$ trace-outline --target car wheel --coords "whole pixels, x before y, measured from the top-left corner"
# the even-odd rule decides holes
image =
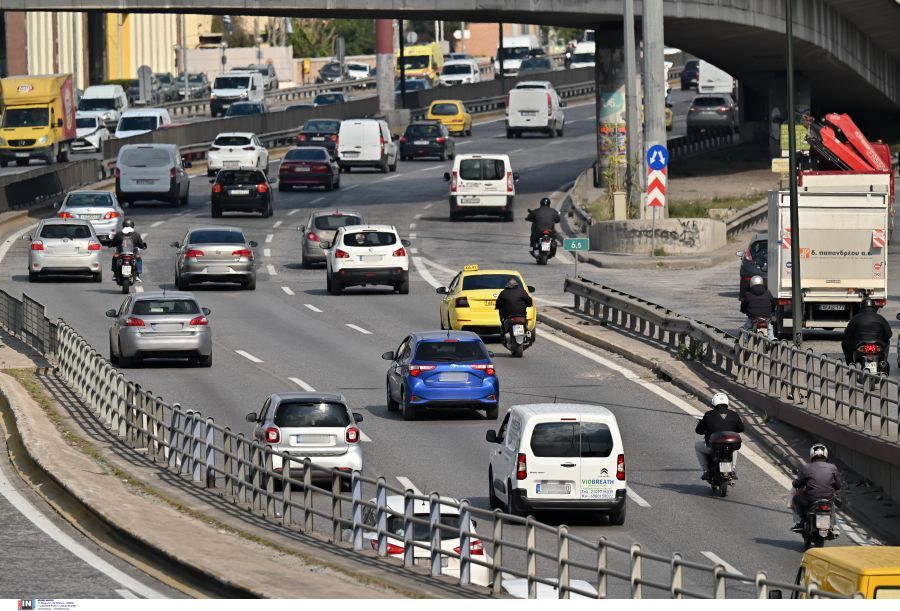
[[[506,513],[516,516],[521,514],[522,512],[511,485],[511,481],[507,479],[506,491],[507,489],[507,500],[504,507]]]
[[[92,273],[92,277],[93,281],[98,283],[102,282],[103,276],[102,271],[97,271],[99,272]]]
[[[134,366],[135,362],[135,359],[122,355],[120,344],[119,349],[118,354],[119,352],[118,364],[120,368],[128,368]]]
[[[221,218],[222,214],[220,209],[217,205],[212,205],[211,208],[211,217],[214,218]]]
[[[626,508],[624,504],[620,511],[609,513],[609,521],[610,525],[619,526],[624,525],[625,521],[626,513]]]
[[[514,212],[512,209],[508,209],[510,210],[505,211],[502,218],[504,222],[513,222],[514,218]]]
[[[548,136],[551,140],[552,139],[556,137],[556,132],[555,127],[551,126],[548,131]]]
[[[307,260],[303,254],[301,252],[301,267],[304,269],[310,269],[313,267],[312,266],[311,262]]]
[[[451,207],[449,215],[449,219],[451,222],[455,222],[459,220],[460,219],[460,215],[457,210],[456,210],[452,207]]]
[[[281,192],[286,192],[291,189],[290,188],[290,187],[280,182],[279,181],[278,190]]]
[[[564,135],[564,122],[557,131],[557,136],[559,137],[563,137]]]
[[[485,415],[486,419],[491,420],[497,420],[499,413],[499,406],[495,404],[494,406],[488,407],[485,411]]]
[[[403,280],[396,285],[396,289],[399,294],[404,295],[410,294],[409,293],[410,286],[409,279],[408,275],[409,274],[405,275]]]
[[[513,138],[513,132],[512,130],[507,128],[506,133],[506,138],[509,139]]]
[[[403,420],[408,421],[412,421],[418,419],[418,408],[407,400],[405,389],[401,389],[402,412]]]
[[[389,165],[387,160],[386,157],[379,168],[381,173],[388,173],[389,169]]]
[[[440,153],[439,159],[443,162],[446,161],[447,157],[445,150]]]
[[[494,489],[492,468],[489,466],[489,479],[488,483],[489,501],[489,505],[491,509],[502,509],[503,505],[497,497]]]
[[[39,281],[40,277],[40,273],[38,272],[34,272],[29,270],[28,275],[28,280],[30,283],[34,283]]]
[[[390,391],[390,387],[389,380],[386,379],[386,407],[389,412],[394,412],[398,411],[400,406],[398,402],[394,400]]]
[[[341,172],[351,173],[351,166],[341,166]]]
[[[113,343],[110,338],[109,347],[109,355],[110,353],[109,359],[110,363],[114,365],[119,362],[119,358],[116,354],[113,348]]]
[[[180,276],[178,276],[175,281],[176,287],[179,291],[188,291],[190,287],[189,280]]]
[[[207,367],[205,368],[211,367],[212,363],[212,354],[207,355],[203,355],[199,357],[198,365],[201,367]]]
[[[390,173],[391,172],[395,172],[397,171],[398,163],[398,159],[395,157],[394,163],[389,166]]]
[[[8,161],[0,161],[0,167],[5,168],[8,166]]]
[[[327,281],[328,285],[327,287],[330,294],[335,296],[340,295],[343,289],[339,280],[328,275]]]
[[[248,290],[255,290],[257,281],[254,273],[250,278],[242,283],[243,289]]]
[[[333,180],[329,180],[324,186],[324,191],[329,192],[333,191],[334,187]]]
[[[340,189],[341,187],[340,175],[338,172],[336,181],[334,184],[334,188],[336,189]]]

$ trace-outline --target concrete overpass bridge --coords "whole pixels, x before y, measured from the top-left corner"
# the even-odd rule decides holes
[[[894,0],[795,0],[796,69],[801,76],[801,87],[807,84],[814,109],[896,113],[900,108],[900,5]],[[393,18],[523,22],[559,26],[597,28],[607,33],[613,45],[621,29],[622,0],[455,0],[451,2],[431,0],[115,0],[0,0],[0,11],[26,11],[175,12],[364,18],[387,17]],[[666,44],[684,49],[727,69],[762,98],[781,88],[779,76],[784,74],[784,0],[664,0]],[[639,18],[643,3],[636,1],[636,12]]]

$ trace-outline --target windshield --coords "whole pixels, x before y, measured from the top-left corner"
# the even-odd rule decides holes
[[[473,70],[471,65],[467,64],[452,64],[448,65],[445,65],[440,72],[444,75],[457,75],[462,74],[467,75],[472,74]]]
[[[306,147],[289,150],[284,159],[287,161],[325,161],[329,159],[329,154],[325,149],[318,147]]]
[[[120,120],[117,131],[138,131],[142,130],[151,131],[157,129],[158,125],[158,117],[154,116],[131,116],[129,117],[124,117]]]
[[[203,82],[203,73],[192,73],[189,77],[189,82],[195,84]],[[184,81],[184,74],[179,74],[176,81],[183,83]]]
[[[501,290],[505,287],[508,280],[513,278],[519,281],[518,277],[510,274],[479,274],[464,277],[462,290]]]
[[[361,220],[359,217],[351,215],[336,215],[319,216],[315,218],[314,223],[315,229],[322,230],[336,230],[341,227],[357,225],[361,224]]]
[[[324,74],[328,76],[335,76],[340,75],[340,64],[333,63],[331,64],[327,64],[320,69],[320,74]]]
[[[116,106],[115,105],[115,98],[82,98],[78,106],[78,110],[87,111],[114,110]]]
[[[76,129],[92,128],[91,129],[98,127],[98,119],[94,117],[81,117],[76,119]]]
[[[505,47],[501,50],[498,49],[500,59],[523,59],[529,56],[529,47]]]
[[[446,341],[442,340],[422,342],[418,344],[414,358],[415,361],[438,362],[457,363],[484,360],[488,358],[481,341]]]
[[[406,88],[405,86],[407,92],[416,91],[421,91],[427,89],[425,81],[420,80],[406,80]],[[396,91],[399,92],[401,91],[401,86],[398,84]]]
[[[440,128],[436,125],[410,125],[407,129],[405,135],[408,138],[433,138],[440,137],[442,134]]]
[[[342,103],[344,101],[343,94],[331,93],[333,94],[320,94],[316,96],[314,100],[314,104],[321,105]]]
[[[431,55],[416,55],[412,56],[404,56],[404,66],[405,70],[419,70],[428,68],[430,65]]]
[[[262,114],[262,108],[260,105],[251,103],[244,103],[242,104],[235,104],[230,107],[226,113],[226,117],[240,116],[258,114]]]
[[[31,127],[45,127],[49,125],[49,110],[46,108],[13,108],[7,109],[3,116],[3,122],[2,126],[6,128]]]
[[[121,150],[117,165],[132,167],[163,167],[172,165],[172,160],[168,151],[161,149],[148,147],[146,148],[132,148]]]
[[[112,202],[111,195],[106,193],[70,193],[62,206],[66,208],[91,207],[112,207]]]
[[[250,77],[244,77],[236,76],[230,77],[220,76],[215,79],[214,85],[214,89],[246,89],[249,87]]]
[[[307,122],[303,128],[303,132],[313,132],[336,133],[339,131],[341,123],[339,121],[323,120],[312,120]]]
[[[254,170],[228,170],[220,171],[217,175],[216,182],[227,186],[252,184],[253,185],[266,183],[267,181],[264,174],[260,171]]]
[[[199,314],[201,310],[195,301],[188,299],[146,299],[136,301],[132,310],[132,314],[139,315]]]
[[[367,231],[363,232],[345,233],[343,240],[344,246],[363,247],[369,247],[386,246],[395,244],[397,240],[395,234],[390,232]]]
[[[450,103],[436,103],[431,108],[431,114],[438,116],[451,116],[459,114],[459,110],[456,104]]]
[[[595,61],[595,54],[590,52],[586,53],[576,53],[572,55],[572,61],[579,63],[589,63],[593,64]]]
[[[504,178],[505,174],[505,162],[501,159],[465,159],[460,162],[459,178],[463,180],[500,180]]]
[[[314,427],[345,427],[351,423],[350,416],[346,407],[340,403],[296,401],[283,403],[278,406],[274,418],[274,422],[276,426],[287,428]]]
[[[233,230],[220,230],[211,229],[207,230],[198,230],[191,232],[186,244],[194,245],[203,244],[245,244],[245,239],[242,232]]]
[[[160,83],[167,84],[173,84],[173,79],[172,74],[166,73],[164,74],[155,74]]]
[[[251,142],[250,138],[245,136],[220,136],[215,139],[214,144],[216,146],[242,146],[249,145]]]

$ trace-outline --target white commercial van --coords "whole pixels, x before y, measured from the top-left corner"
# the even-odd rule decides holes
[[[510,514],[526,514],[534,510],[589,510],[608,514],[612,525],[623,525],[625,517],[626,480],[624,447],[615,416],[606,408],[594,405],[556,403],[516,405],[511,407],[497,431],[487,430],[486,441],[496,444],[491,453],[489,471],[489,499],[491,508],[503,508]]]
[[[595,66],[595,42],[578,42],[576,45],[571,58],[570,68],[576,68],[591,67]]]
[[[119,150],[115,171],[115,188],[117,200],[122,204],[131,203],[140,200],[151,200],[168,202],[172,205],[184,206],[188,204],[190,178],[185,168],[190,167],[190,162],[184,162],[177,144],[147,144],[125,145]]]
[[[522,36],[504,36],[502,42],[502,53],[499,45],[497,55],[493,62],[494,66],[495,74],[500,75],[500,62],[502,59],[503,67],[503,73],[507,76],[517,76],[522,61],[528,58],[531,50],[542,49],[537,37],[533,35],[524,35]]]
[[[121,139],[144,134],[153,131],[167,127],[172,124],[171,117],[166,109],[148,108],[131,109],[124,112],[120,118],[114,134],[116,138]]]
[[[96,116],[102,121],[110,126],[117,123],[122,113],[129,108],[127,96],[121,85],[97,85],[88,87],[83,93],[78,105],[79,116]]]
[[[450,220],[455,221],[466,215],[486,215],[501,216],[504,221],[512,222],[514,212],[515,185],[519,177],[518,173],[512,171],[509,156],[501,154],[459,154],[455,157],[452,172],[444,173],[444,179],[450,183],[449,203],[450,207]]]
[[[439,83],[442,85],[454,85],[470,83],[477,83],[481,81],[479,67],[476,61],[472,59],[461,59],[459,60],[451,60],[444,63],[439,76]]]
[[[338,138],[337,157],[341,170],[348,172],[354,167],[371,167],[379,169],[384,173],[397,171],[398,147],[391,133],[386,121],[379,119],[348,119],[341,123]]]
[[[213,117],[222,116],[234,102],[247,101],[263,102],[265,95],[265,85],[262,75],[257,71],[233,71],[216,77],[213,83],[210,99],[210,110]]]
[[[551,138],[558,136],[563,137],[565,118],[562,108],[565,104],[560,100],[557,92],[553,89],[522,88],[516,87],[509,91],[507,98],[506,119],[506,138],[521,137],[522,133],[531,131],[545,133]]]

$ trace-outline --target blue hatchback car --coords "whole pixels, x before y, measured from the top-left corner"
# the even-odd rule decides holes
[[[396,350],[383,353],[382,358],[391,362],[386,381],[386,398],[388,411],[402,410],[403,420],[414,420],[425,407],[464,407],[485,410],[487,419],[496,419],[498,415],[499,385],[491,354],[479,336],[471,331],[450,331],[415,332],[406,337]]]

